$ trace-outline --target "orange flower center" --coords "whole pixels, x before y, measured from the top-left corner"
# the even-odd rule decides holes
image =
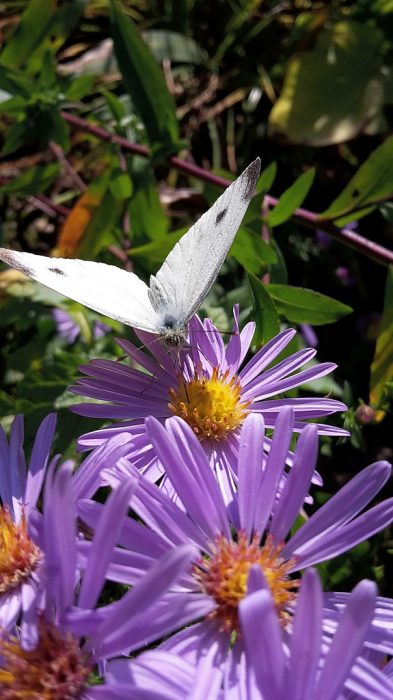
[[[0,655],[1,659],[0,674],[0,697],[4,700],[72,700],[82,698],[92,669],[83,657],[76,640],[71,635],[63,636],[55,626],[42,619],[39,624],[39,641],[37,647],[32,650],[23,650],[15,637],[0,638]]]
[[[20,523],[16,524],[13,520],[7,508],[0,508],[0,594],[5,593],[17,587],[29,577],[41,559],[41,552],[28,535],[26,519],[23,515]]]
[[[203,560],[194,569],[194,574],[204,592],[216,600],[216,607],[209,615],[209,619],[217,619],[222,630],[232,632],[238,630],[238,606],[242,599],[246,596],[248,579],[250,568],[255,564],[261,567],[268,584],[278,611],[284,622],[287,616],[285,611],[288,604],[294,599],[298,581],[289,579],[288,571],[293,564],[293,560],[283,560],[280,555],[284,544],[275,543],[272,537],[268,536],[264,545],[260,546],[258,536],[254,536],[250,543],[244,533],[240,532],[236,541],[229,541],[221,535],[216,539],[214,553],[211,559]]]
[[[179,381],[177,389],[172,388],[169,390],[170,400],[169,407],[173,414],[182,418],[188,423],[200,440],[209,439],[220,441],[224,439],[241,425],[246,417],[248,412],[249,401],[241,401],[241,387],[239,379],[235,376],[228,380],[228,372],[221,374],[218,369],[214,368],[211,378],[200,377],[197,372],[191,381],[185,382],[182,377]]]

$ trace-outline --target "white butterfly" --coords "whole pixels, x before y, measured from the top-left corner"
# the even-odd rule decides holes
[[[56,291],[104,315],[141,330],[156,334],[168,346],[180,346],[185,342],[187,324],[207,295],[222,265],[254,193],[260,170],[260,159],[256,158],[176,244],[148,286],[135,274],[104,263],[74,259],[52,258],[0,248],[0,259],[21,272]]]

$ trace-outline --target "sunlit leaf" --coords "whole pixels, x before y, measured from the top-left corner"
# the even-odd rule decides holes
[[[252,295],[254,313],[253,318],[256,322],[256,330],[254,335],[253,342],[258,346],[265,343],[277,334],[280,330],[279,317],[275,304],[266,287],[254,274],[248,274],[247,277]]]
[[[265,287],[274,301],[280,314],[290,321],[297,323],[307,323],[315,325],[321,325],[334,322],[338,320],[352,312],[351,308],[345,304],[323,294],[311,290],[287,285],[273,284],[269,284]]]
[[[348,213],[375,203],[384,198],[392,195],[393,189],[393,135],[382,143],[361,166],[341,193],[332,203],[327,210],[320,215],[322,219],[336,219]]]
[[[283,89],[269,116],[269,137],[292,142],[319,146],[346,141],[354,137],[379,115],[384,101],[384,79],[381,71],[383,38],[380,31],[367,22],[340,21],[319,32],[316,36],[316,41],[310,41],[306,50],[304,41],[301,51],[293,56],[288,65]]]
[[[242,226],[237,233],[229,252],[245,269],[249,273],[260,274],[262,268],[268,263],[273,263],[277,260],[275,250],[267,243],[261,239],[260,235],[255,234],[247,228]]]
[[[297,208],[301,206],[311,187],[315,176],[315,168],[310,168],[299,177],[281,196],[278,203],[270,213],[267,218],[269,226],[274,227],[283,223],[289,219]]]
[[[86,191],[80,197],[70,212],[61,229],[60,234],[55,251],[56,256],[61,257],[76,257],[78,249],[88,226],[97,210],[107,188],[107,177],[97,179],[91,183]]]
[[[133,194],[129,204],[129,211],[132,223],[133,233],[133,239],[136,244],[147,239],[153,240],[160,239],[165,236],[168,230],[168,219],[164,212],[159,199],[157,187],[157,183],[153,175],[151,164],[145,159],[136,157],[128,161],[129,171],[132,178],[133,186]]]
[[[379,406],[385,390],[385,385],[393,380],[393,267],[388,270],[385,292],[384,308],[379,326],[379,331],[376,344],[374,356],[371,366],[370,387],[370,403],[375,406]]]
[[[169,147],[176,150],[179,139],[179,131],[174,102],[168,90],[162,73],[155,59],[146,45],[141,38],[134,24],[121,13],[119,4],[112,0],[111,5],[111,19],[115,53],[122,75],[124,84],[131,97],[133,102],[143,121],[151,143]]]
[[[30,0],[22,16],[19,24],[16,28],[0,55],[0,61],[3,65],[12,66],[16,68],[22,66],[30,57],[32,53],[42,41],[46,35],[49,25],[57,4],[55,0]]]
[[[26,170],[8,183],[0,186],[0,191],[7,193],[15,193],[23,195],[27,195],[36,194],[45,191],[54,181],[58,176],[60,169],[58,163],[52,163],[42,166],[37,166]]]

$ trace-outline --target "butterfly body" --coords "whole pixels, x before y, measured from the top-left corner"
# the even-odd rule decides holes
[[[35,280],[97,312],[143,331],[156,334],[167,348],[178,348],[185,343],[188,322],[198,309],[212,286],[231,245],[253,195],[260,170],[260,159],[256,158],[174,246],[155,276],[151,276],[149,287],[135,274],[105,263],[73,259],[52,258],[0,248],[0,259]]]

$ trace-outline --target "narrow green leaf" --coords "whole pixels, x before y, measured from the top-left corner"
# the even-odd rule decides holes
[[[91,92],[93,87],[96,80],[95,74],[87,74],[75,77],[65,92],[65,96],[66,100],[73,101],[80,100]]]
[[[152,144],[164,145],[172,150],[176,150],[179,143],[179,131],[174,102],[167,88],[164,78],[156,61],[146,45],[141,38],[134,24],[121,13],[119,4],[115,0],[111,0],[111,11],[112,33],[116,57],[123,79],[124,84],[138,112],[144,123],[149,139]]]
[[[277,258],[275,252],[271,246],[262,240],[260,236],[254,233],[247,228],[242,226],[237,233],[229,252],[244,268],[248,273],[259,274],[262,268],[266,268],[266,264],[275,262]]]
[[[94,259],[100,251],[111,239],[115,227],[123,208],[122,202],[114,197],[109,189],[108,189],[94,213],[92,218],[86,229],[77,252],[78,256],[85,259]]]
[[[109,184],[109,188],[113,196],[118,200],[124,200],[130,198],[133,190],[133,184],[128,174],[119,168],[115,168],[111,173]]]
[[[49,186],[57,178],[60,169],[58,163],[52,163],[47,165],[34,167],[27,170],[7,184],[0,187],[0,191],[7,193],[15,193],[23,195],[31,195],[45,191]]]
[[[277,171],[277,164],[273,161],[263,170],[258,180],[256,188],[256,193],[267,193],[271,188],[273,184],[276,177]]]
[[[12,66],[17,68],[27,62],[33,52],[42,42],[46,35],[49,23],[56,8],[56,0],[30,0],[18,26],[16,28],[0,55],[0,61],[3,65]]]
[[[289,219],[297,208],[301,206],[311,187],[315,176],[315,168],[310,168],[297,179],[281,196],[277,205],[269,214],[267,218],[269,226],[274,227],[283,223]]]
[[[393,190],[393,135],[380,145],[361,166],[342,192],[320,216],[321,219],[337,219],[357,209],[376,203],[385,197],[390,196]]]
[[[266,286],[253,274],[248,274],[247,277],[251,292],[253,302],[254,314],[254,318],[256,322],[256,330],[253,341],[258,346],[264,344],[278,333],[280,329],[278,313],[275,304],[268,291]]]
[[[285,317],[288,321],[296,323],[307,323],[315,325],[322,325],[334,322],[342,318],[352,312],[351,307],[327,296],[312,290],[285,285],[275,284],[267,284],[266,288],[275,303],[280,314]]]
[[[19,96],[27,98],[34,92],[35,88],[34,82],[22,73],[8,66],[0,65],[0,89],[5,91],[14,96]]]
[[[151,164],[145,159],[134,157],[128,161],[130,174],[133,182],[134,188],[133,195],[129,205],[129,210],[132,223],[134,236],[136,244],[147,239],[153,240],[160,239],[166,235],[168,230],[168,219],[163,210],[157,192],[157,184],[152,171]]]
[[[380,322],[374,357],[371,365],[370,388],[370,401],[374,406],[378,406],[383,396],[386,384],[393,379],[393,268],[390,266],[387,276],[385,292],[384,308]]]
[[[132,247],[128,253],[130,257],[137,258],[145,258],[148,263],[155,266],[163,261],[174,246],[180,239],[183,236],[187,229],[184,228],[171,233],[163,238],[159,238],[144,245]]]

